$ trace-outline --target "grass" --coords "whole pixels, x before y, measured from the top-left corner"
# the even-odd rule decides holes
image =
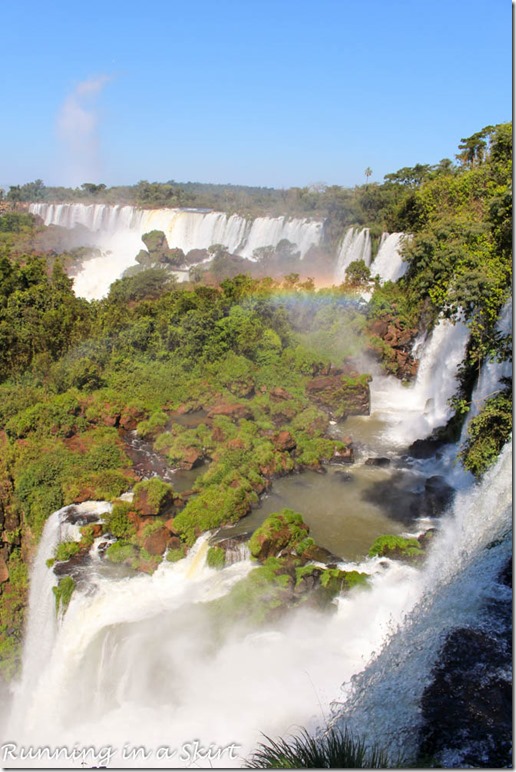
[[[245,767],[256,769],[322,769],[326,768],[349,769],[360,769],[390,768],[386,755],[374,747],[369,749],[362,740],[354,738],[347,731],[329,727],[322,735],[313,736],[303,728],[298,735],[283,739],[273,740],[265,735],[266,743],[261,743],[258,748],[246,762]]]

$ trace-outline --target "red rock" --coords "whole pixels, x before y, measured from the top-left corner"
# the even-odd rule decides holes
[[[183,453],[182,457],[178,465],[179,469],[190,470],[201,465],[204,459],[203,452],[200,450],[192,447],[186,449]]]
[[[222,403],[211,408],[208,413],[208,418],[212,418],[219,415],[227,416],[233,420],[244,419],[248,419],[252,417],[252,414],[250,410],[246,405],[238,404],[232,404]]]
[[[292,395],[288,391],[282,387],[273,387],[270,391],[271,398],[275,401],[288,400],[292,399]]]
[[[296,442],[292,436],[288,431],[284,430],[277,433],[272,439],[273,444],[276,450],[287,452],[294,450],[296,447]]]
[[[164,525],[146,537],[143,538],[143,548],[152,555],[162,555],[164,552],[170,539],[170,532]]]
[[[0,584],[5,582],[9,580],[9,573],[7,565],[3,557],[0,556]]]

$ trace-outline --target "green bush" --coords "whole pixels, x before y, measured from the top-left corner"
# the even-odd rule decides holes
[[[224,567],[225,563],[225,551],[220,547],[215,546],[211,546],[208,550],[206,560],[208,567],[216,569],[220,569]]]
[[[172,486],[168,483],[166,483],[158,477],[154,477],[138,482],[134,487],[133,506],[140,511],[140,509],[153,514],[158,514],[162,509],[171,499],[173,492]]]
[[[119,539],[129,539],[136,534],[136,529],[133,523],[129,520],[128,513],[134,509],[130,503],[121,501],[116,501],[113,505],[111,512],[104,517],[105,529],[114,536]]]
[[[80,551],[80,546],[78,542],[72,541],[58,543],[54,553],[54,557],[56,561],[67,561],[74,556]]]
[[[117,541],[110,545],[107,549],[105,554],[107,559],[116,564],[125,563],[130,563],[137,556],[138,552],[137,548],[133,544],[123,541]]]
[[[410,538],[394,535],[382,535],[377,538],[367,554],[371,557],[414,558],[422,557],[424,553],[419,542],[416,538]]]
[[[58,613],[61,607],[65,611],[68,606],[76,586],[76,584],[72,577],[68,576],[64,576],[59,581],[58,585],[53,587],[52,589],[55,596],[56,608],[56,612]]]
[[[480,477],[496,460],[504,445],[510,437],[512,430],[512,392],[508,389],[486,401],[478,415],[471,420],[468,429],[468,438],[459,455],[462,460],[464,468],[472,472],[476,477]]]

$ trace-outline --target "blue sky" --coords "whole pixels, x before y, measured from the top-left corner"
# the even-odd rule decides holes
[[[213,182],[284,187],[320,182],[350,186],[364,182],[364,169],[371,166],[373,182],[402,167],[453,157],[460,140],[487,125],[510,120],[512,108],[512,5],[507,0],[167,0],[10,1],[2,0],[2,119],[0,123],[0,185],[19,184],[41,177],[47,184],[77,185],[84,181],[134,185],[139,179]]]

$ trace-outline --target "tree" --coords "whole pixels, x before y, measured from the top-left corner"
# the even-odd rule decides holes
[[[366,185],[367,183],[369,178],[372,174],[373,173],[371,168],[369,167],[367,167],[364,172],[366,179]]]

